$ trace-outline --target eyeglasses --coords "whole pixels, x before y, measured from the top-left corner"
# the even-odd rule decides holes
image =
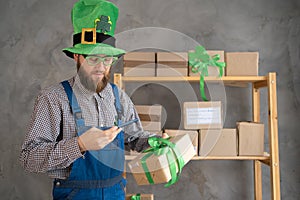
[[[114,64],[118,59],[118,57],[108,56],[103,57],[94,55],[83,55],[83,56],[89,65],[94,66],[102,62],[103,65],[106,66],[110,66]]]

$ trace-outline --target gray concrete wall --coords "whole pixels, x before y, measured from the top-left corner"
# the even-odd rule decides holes
[[[215,0],[211,1],[197,0],[174,0],[170,1],[156,0],[113,0],[120,8],[120,13],[117,30],[118,45],[129,50],[136,50],[146,48],[175,51],[186,51],[193,48],[198,43],[203,45],[208,49],[222,49],[226,51],[259,51],[260,55],[259,75],[264,75],[269,72],[277,72],[278,85],[278,98],[279,141],[281,176],[281,199],[290,200],[300,199],[299,148],[299,135],[300,63],[300,0],[252,0]],[[1,99],[0,103],[1,115],[0,125],[1,129],[0,152],[0,191],[1,199],[51,199],[51,181],[44,175],[40,175],[25,173],[18,163],[19,151],[32,110],[34,100],[39,90],[45,86],[72,76],[76,72],[73,62],[62,53],[61,49],[71,45],[72,28],[70,18],[70,11],[75,0],[69,1],[51,0],[29,0],[23,1],[1,1],[0,52],[1,73],[0,83]],[[155,199],[219,199],[223,200],[240,199],[253,199],[253,178],[251,161],[192,161],[184,169],[179,182],[169,188],[164,188],[163,185],[138,187],[129,173],[127,192],[155,193]],[[183,87],[181,83],[174,86],[157,84],[141,86],[128,85],[128,92],[137,104],[152,103],[164,105],[166,112],[170,111],[165,124],[165,128],[179,128],[178,122],[173,116],[178,116],[178,112],[171,112],[182,101],[197,97],[185,95],[185,89],[174,89]],[[245,89],[226,87],[225,127],[233,127],[237,120],[251,120],[251,103],[250,88]],[[263,199],[270,199],[269,168],[263,166]],[[267,102],[265,89],[262,93],[262,121],[267,124]],[[164,101],[172,92],[180,101]],[[147,93],[153,94],[153,101],[149,100],[148,96],[140,96]],[[191,86],[191,91],[198,91],[197,84]],[[224,90],[214,89],[212,85],[211,92]],[[158,27],[158,29],[144,28],[142,27]],[[219,95],[214,93],[216,100]],[[122,71],[120,68],[113,71]]]

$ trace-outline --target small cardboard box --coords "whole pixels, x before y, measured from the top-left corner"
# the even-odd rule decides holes
[[[158,105],[135,105],[135,107],[139,116],[141,122],[144,130],[148,131],[152,133],[159,133],[161,130],[161,122],[162,106]]]
[[[264,124],[251,122],[238,122],[237,124],[238,136],[239,146],[239,150],[238,154],[241,156],[260,156],[264,155]]]
[[[225,55],[226,65],[225,70],[226,68],[226,76],[258,76],[258,71],[259,53],[257,52],[226,52]]]
[[[207,102],[184,102],[183,106],[184,112],[183,110],[184,120],[184,129],[190,129],[194,130],[199,129],[221,129],[222,127],[222,115],[221,102],[219,101],[209,101]]]
[[[198,131],[188,130],[181,130],[169,129],[165,129],[165,133],[166,133],[171,137],[173,137],[179,135],[187,134],[189,135],[194,147],[196,153],[198,154]]]
[[[236,129],[211,129],[207,130],[202,129],[200,132],[199,140],[200,148],[199,155],[202,156],[237,156],[237,136]]]
[[[218,62],[224,62],[224,51],[220,50],[207,50],[207,53],[212,57],[217,54],[221,55],[220,56],[220,60],[219,58]],[[219,73],[219,68],[214,66],[208,66],[208,76],[217,77],[219,77],[220,71]],[[189,76],[199,76],[199,73],[193,73],[191,70],[191,66],[189,66]],[[222,76],[226,75],[225,74],[225,68],[223,68],[223,74]],[[193,50],[189,52],[194,52],[194,50]]]
[[[188,62],[188,58],[187,53],[179,52],[157,52],[157,76],[161,76],[159,77],[166,76],[187,76],[188,72],[188,66],[187,68]]]
[[[154,195],[152,194],[140,194],[140,200],[154,200]],[[126,199],[124,200],[131,200],[131,197],[134,195],[138,195],[136,194],[126,194]]]
[[[165,183],[171,180],[171,176],[169,167],[169,163],[166,154],[158,155],[153,154],[145,160],[146,164],[149,170],[149,172],[153,180],[154,184]],[[168,140],[174,143],[180,155],[183,159],[186,165],[193,157],[196,153],[193,146],[192,142],[190,138],[187,134],[183,134],[185,135],[180,135],[173,137]],[[138,185],[148,185],[150,184],[143,169],[141,161],[142,159],[147,153],[143,153],[138,156],[133,160],[128,163],[129,168],[133,175]],[[172,163],[177,163],[174,159]],[[179,168],[176,167],[177,173]]]
[[[129,52],[124,55],[124,76],[155,76],[155,66],[156,68],[155,59],[155,52]]]

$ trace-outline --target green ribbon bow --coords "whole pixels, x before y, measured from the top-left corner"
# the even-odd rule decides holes
[[[141,200],[141,196],[139,192],[138,194],[134,195],[131,196],[131,200]]]
[[[200,75],[200,83],[199,81],[200,92],[201,96],[204,101],[207,101],[204,88],[204,77],[209,75],[208,74],[208,66],[214,66],[219,68],[219,77],[223,76],[223,69],[226,65],[225,62],[218,62],[219,58],[220,60],[220,56],[221,55],[217,54],[211,57],[207,52],[203,46],[198,46],[195,48],[195,52],[189,52],[188,55],[188,61],[190,66],[192,67],[191,70],[194,73],[199,73]]]
[[[144,151],[143,152],[143,153],[147,153],[146,155],[142,157],[141,162],[146,176],[150,184],[154,184],[154,182],[149,171],[146,161],[151,155],[161,155],[166,154],[168,160],[171,177],[171,179],[166,185],[165,183],[165,187],[168,187],[177,182],[181,173],[182,169],[184,165],[184,161],[182,157],[180,156],[179,152],[174,144],[167,139],[160,138],[154,137],[149,137],[148,141],[150,148]],[[177,167],[178,168],[178,172],[176,174],[176,172]]]

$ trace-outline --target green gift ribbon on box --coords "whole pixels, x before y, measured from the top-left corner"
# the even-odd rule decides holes
[[[150,148],[142,152],[144,153],[148,153],[144,156],[143,156],[141,160],[142,166],[148,181],[150,184],[154,184],[154,182],[147,166],[146,161],[149,157],[153,155],[161,155],[166,154],[169,165],[170,172],[171,176],[171,180],[166,184],[165,183],[165,187],[168,187],[177,182],[181,173],[182,169],[184,165],[184,161],[182,157],[174,144],[168,140],[171,138],[166,139],[155,137],[149,137],[148,141]],[[176,166],[177,164],[178,171],[176,174]]]
[[[134,195],[131,196],[131,200],[141,200],[141,196],[139,192],[138,194]]]
[[[201,96],[204,101],[208,101],[205,94],[204,85],[204,77],[209,75],[208,74],[208,66],[214,66],[219,68],[219,77],[223,77],[223,69],[226,65],[225,62],[218,62],[219,58],[220,60],[220,56],[221,55],[217,54],[211,57],[207,52],[204,47],[200,45],[195,48],[195,52],[188,52],[188,60],[189,64],[191,67],[191,71],[194,73],[199,73],[200,75],[199,87]]]

